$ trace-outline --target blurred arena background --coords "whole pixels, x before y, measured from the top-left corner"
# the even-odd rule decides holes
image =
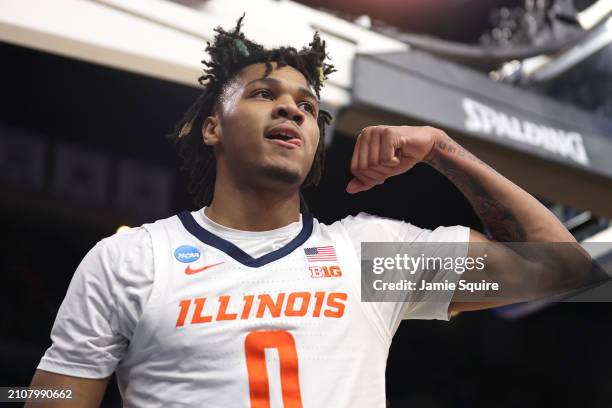
[[[460,224],[483,229],[467,202],[448,180],[424,165],[371,191],[353,197],[345,193],[354,138],[363,126],[375,124],[429,124],[440,127],[494,167],[544,202],[579,240],[612,242],[612,19],[612,0],[345,0],[311,1],[237,0],[0,0],[0,59],[2,63],[0,125],[0,273],[0,386],[26,386],[49,342],[49,330],[72,275],[81,258],[100,239],[113,233],[122,225],[133,226],[195,207],[186,193],[172,146],[164,137],[199,93],[197,85],[205,44],[218,24],[229,28],[246,11],[245,33],[266,45],[306,43],[317,29],[328,43],[336,69],[322,95],[323,104],[336,115],[328,137],[326,171],[321,187],[306,193],[312,212],[324,222],[362,211],[402,219],[422,227]],[[611,407],[612,360],[609,351],[612,338],[611,303],[564,303],[461,314],[450,322],[404,321],[397,334],[388,360],[387,389],[390,407]],[[103,407],[121,406],[116,386],[110,385]],[[612,246],[599,256],[610,261]]]

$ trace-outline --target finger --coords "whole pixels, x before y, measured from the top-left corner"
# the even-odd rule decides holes
[[[346,188],[346,191],[351,194],[354,194],[359,192],[366,191],[373,187],[373,185],[371,184],[367,184],[362,182],[358,179],[356,178],[352,178],[354,179],[350,180]]]
[[[383,184],[388,176],[370,169],[365,170],[361,170],[357,172],[353,173],[354,174],[354,178],[358,180],[362,184],[370,188],[377,185]]]
[[[396,165],[400,164],[400,160],[397,156],[393,156],[390,160],[386,161],[381,161],[380,164],[381,165],[392,168],[398,166]]]
[[[393,143],[393,137],[383,137],[381,141],[380,151],[379,156],[379,162],[384,163],[399,163],[399,159],[396,156],[396,151],[395,146]]]
[[[369,144],[372,136],[372,130],[375,129],[370,127],[365,129],[361,137],[361,141],[358,154],[359,155],[357,167],[359,169],[366,169],[368,165]]]
[[[382,136],[380,131],[373,131],[369,143],[368,166],[370,168],[375,166],[379,164],[381,138]]]
[[[380,171],[373,168],[369,168],[366,170],[360,171],[360,173],[367,177],[370,181],[375,183],[384,181],[388,176],[388,174],[386,174]]]
[[[355,146],[354,147],[353,153],[351,161],[351,166],[350,164],[351,171],[355,171],[357,169],[358,163],[359,154],[358,154],[361,142],[361,140],[364,129],[360,133],[357,137]]]
[[[353,172],[354,179],[355,178],[361,181],[362,183],[367,184],[373,184],[377,182],[377,178],[364,174],[364,171],[360,170]]]
[[[374,172],[380,177],[386,178],[391,176],[397,174],[398,170],[397,171],[396,166],[391,166],[379,165],[372,168],[368,169]]]

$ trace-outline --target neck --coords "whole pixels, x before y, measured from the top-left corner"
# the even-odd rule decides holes
[[[287,190],[273,190],[251,187],[243,185],[238,185],[228,178],[222,177],[217,173],[213,199],[210,205],[206,209],[206,215],[213,221],[221,225],[231,228],[246,231],[265,231],[280,228],[294,222],[299,221],[300,205],[299,191],[295,189]]]

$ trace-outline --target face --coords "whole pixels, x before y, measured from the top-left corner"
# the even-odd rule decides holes
[[[319,141],[319,131],[317,120],[319,105],[315,96],[303,75],[293,67],[287,66],[279,68],[273,62],[273,71],[264,79],[265,63],[246,66],[227,87],[220,98],[217,114],[205,120],[203,127],[204,142],[214,147],[217,164],[217,174],[225,172],[223,175],[253,186],[266,188],[283,187],[299,188],[310,170]]]

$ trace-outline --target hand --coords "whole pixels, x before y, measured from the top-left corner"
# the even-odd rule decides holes
[[[357,139],[351,162],[351,171],[354,176],[345,189],[350,193],[355,193],[366,191],[375,186],[383,183],[387,178],[404,173],[420,162],[427,160],[434,150],[433,148],[437,139],[444,133],[440,130],[430,127],[394,126],[371,126],[363,129]]]

